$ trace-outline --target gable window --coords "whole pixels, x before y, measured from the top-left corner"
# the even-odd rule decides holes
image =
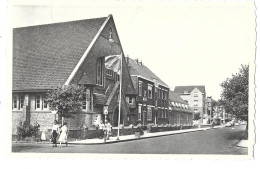
[[[141,120],[142,106],[143,105],[138,105],[138,120]]]
[[[147,109],[147,120],[152,120],[152,108],[148,106]]]
[[[97,61],[97,84],[99,85],[103,85],[103,58],[98,58]]]
[[[148,98],[152,99],[152,85],[148,85]]]
[[[198,97],[198,94],[196,93],[194,93],[194,97]]]
[[[138,88],[139,96],[142,96],[142,92],[143,94],[142,89],[142,81],[139,81],[139,87]]]
[[[23,109],[24,105],[24,101],[25,99],[24,95],[21,95],[20,98],[20,109]]]
[[[18,97],[19,96],[15,95],[13,97],[13,109],[18,109]]]

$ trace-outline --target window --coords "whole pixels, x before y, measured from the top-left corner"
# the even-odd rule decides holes
[[[152,85],[148,85],[148,98],[152,99]]]
[[[164,97],[164,92],[162,88],[161,90],[161,99],[165,98]]]
[[[167,118],[167,110],[164,110],[164,118]]]
[[[115,80],[118,81],[120,80],[120,75],[116,74],[115,75]]]
[[[83,97],[82,108],[84,110],[86,110],[86,88],[83,93]]]
[[[164,98],[166,101],[167,99],[167,91],[165,91]]]
[[[92,100],[93,90],[89,88],[85,88],[83,93],[83,97],[82,108],[84,110],[92,110]]]
[[[198,100],[194,100],[193,106],[198,106]]]
[[[152,120],[152,108],[148,106],[147,109],[147,120]]]
[[[48,103],[47,102],[46,95],[43,99],[43,109],[47,109],[48,107]]]
[[[41,106],[41,98],[38,94],[38,96],[36,96],[35,104],[36,104],[35,108],[38,109],[39,109],[41,108],[40,104]]]
[[[144,94],[143,97],[147,97],[147,92],[148,91],[144,90]]]
[[[198,97],[198,94],[196,93],[194,93],[194,97]]]
[[[142,106],[143,105],[138,105],[138,120],[141,120]]]
[[[97,84],[99,85],[103,85],[103,58],[98,58],[97,61]]]
[[[18,107],[18,97],[19,96],[15,95],[13,97],[13,109],[17,109]]]
[[[20,98],[20,109],[23,109],[24,105],[24,101],[25,99],[24,95],[21,95]]]
[[[129,102],[127,103],[132,104],[133,102],[133,97],[129,97]]]
[[[155,88],[155,92],[157,93],[158,92],[158,88],[156,86]]]
[[[142,81],[139,81],[139,89],[138,87],[139,96],[142,96]]]
[[[194,112],[197,113],[198,111],[198,109],[194,109]]]
[[[113,76],[113,71],[109,69],[106,69],[106,75],[111,76]]]

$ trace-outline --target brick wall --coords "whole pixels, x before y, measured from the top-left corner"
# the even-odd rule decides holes
[[[21,123],[19,122],[24,122],[26,120],[26,116],[25,111],[13,111],[12,114],[12,134],[16,135],[14,134],[16,134],[17,126]]]
[[[31,117],[30,119],[30,123],[33,124],[37,122],[40,126],[40,131],[47,131],[47,130],[52,128],[54,120],[54,115],[49,111],[38,111],[40,112],[33,111],[35,112],[31,112],[30,117]]]

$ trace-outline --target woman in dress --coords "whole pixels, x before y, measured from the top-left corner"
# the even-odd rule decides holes
[[[112,133],[111,134],[112,130],[112,126],[109,122],[109,121],[106,120],[105,122],[106,136],[106,140],[109,140],[109,137]]]
[[[52,128],[52,137],[53,147],[57,147],[57,138],[59,129],[59,125],[58,125],[56,120],[55,119],[54,124]]]
[[[58,147],[62,147],[62,143],[66,143],[67,146],[67,132],[68,130],[66,124],[68,123],[64,122],[64,124],[61,128],[61,133],[58,141],[60,142],[60,146]]]

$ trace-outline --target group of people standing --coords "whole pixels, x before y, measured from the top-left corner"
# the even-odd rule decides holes
[[[68,131],[67,124],[68,123],[64,122],[63,126],[60,126],[55,119],[54,124],[52,128],[51,139],[51,140],[53,144],[53,147],[57,147],[57,141],[59,142],[59,147],[62,147],[62,143],[66,143],[67,146],[67,137]],[[105,120],[105,125],[101,120],[101,122],[98,127],[99,134],[99,138],[102,139],[109,140],[109,138],[112,134],[112,125],[108,122],[110,121]],[[57,139],[59,135],[59,139],[57,140]]]
[[[55,119],[52,129],[51,139],[53,144],[53,147],[57,147],[57,137],[59,136],[58,142],[60,143],[59,146],[60,147],[62,147],[62,143],[66,143],[67,146],[67,137],[68,129],[66,125],[68,124],[65,121],[63,125],[64,126],[60,126]]]
[[[105,125],[101,120],[101,122],[98,127],[99,129],[99,138],[101,139],[105,138],[103,139],[109,140],[109,138],[112,134],[112,125],[108,122],[110,121],[105,120]]]

